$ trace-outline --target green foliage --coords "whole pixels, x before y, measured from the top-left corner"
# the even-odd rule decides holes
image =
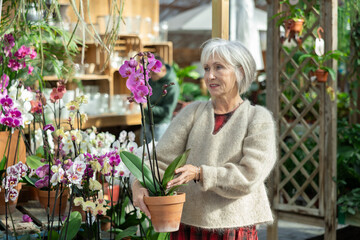
[[[315,62],[319,64],[319,67],[313,66],[315,65],[310,65],[310,67],[309,69],[313,70],[313,71],[319,68],[329,72],[330,75],[333,80],[337,79],[336,78],[336,74],[335,72],[332,68],[325,66],[324,67],[324,63],[331,59],[333,59],[338,60],[336,61],[342,60],[345,55],[344,53],[338,50],[332,50],[334,51],[330,51],[326,52],[323,56],[318,56],[318,55],[314,53],[304,54],[299,57],[299,61],[300,63],[304,61],[304,59],[308,58],[312,58]]]
[[[196,83],[192,82],[187,82],[184,80],[189,79],[197,80],[201,77],[199,73],[194,70],[198,67],[193,65],[182,68],[179,67],[175,62],[172,66],[176,74],[178,83],[180,88],[180,91],[179,100],[182,101],[188,102],[196,100],[207,100],[210,98],[207,96],[202,95],[201,89],[200,86],[200,82]]]
[[[79,230],[81,225],[82,217],[80,213],[76,211],[72,212],[71,211],[70,217],[68,222],[62,226],[60,234],[60,239],[63,240],[69,240],[74,239]],[[67,229],[67,235],[65,232]],[[65,237],[66,234],[66,239]]]
[[[338,203],[340,207],[340,211],[349,213],[354,215],[354,211],[357,210],[360,205],[360,197],[359,199],[360,188],[360,124],[349,125],[346,119],[339,119],[338,122],[338,134],[337,169],[337,176],[338,194],[339,198]]]
[[[301,2],[297,3],[299,4],[291,5],[289,2],[289,0],[284,0],[279,3],[285,5],[285,9],[288,9],[283,11],[282,11],[272,16],[272,20],[273,19],[279,18],[277,20],[277,26],[279,26],[283,24],[286,20],[291,20],[297,21],[305,18],[305,11],[304,13],[305,5]]]
[[[151,196],[157,196],[161,195],[160,187],[161,188],[160,184],[152,175],[150,170],[147,166],[142,164],[142,160],[134,154],[123,150],[120,154],[121,159],[129,170],[139,181],[142,185],[148,189]],[[163,178],[161,184],[165,188],[168,182],[174,178],[174,172],[176,169],[185,165],[190,149],[187,149],[184,153],[180,155],[168,166],[166,170]],[[170,191],[166,192],[165,195],[171,195],[175,189],[170,189]]]
[[[41,161],[42,158],[36,155],[31,155],[26,158],[26,164],[32,169],[37,169],[37,168],[42,166],[46,164],[46,163]]]

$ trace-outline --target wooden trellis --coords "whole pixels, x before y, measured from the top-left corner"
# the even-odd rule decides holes
[[[277,220],[282,219],[308,224],[323,226],[325,230],[325,240],[336,240],[336,184],[333,179],[336,175],[336,101],[329,90],[336,92],[336,82],[329,78],[327,83],[314,83],[304,71],[304,66],[310,58],[301,63],[297,61],[299,54],[314,50],[312,49],[301,48],[294,40],[290,46],[280,42],[280,30],[276,25],[276,21],[270,18],[281,10],[280,0],[268,0],[268,16],[269,16],[266,66],[267,80],[267,106],[273,113],[278,125],[278,150],[279,160],[272,177],[269,185],[273,189],[270,193],[275,219],[274,225],[268,228],[268,239],[274,240],[278,239],[277,228]],[[305,13],[313,20],[307,23],[302,33],[302,43],[313,43],[316,37],[316,29],[321,26],[324,30],[325,52],[337,48],[337,0],[301,0],[305,5]],[[336,62],[327,62],[328,65],[336,69]]]

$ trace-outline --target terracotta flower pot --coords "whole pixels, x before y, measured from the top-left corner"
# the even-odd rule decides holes
[[[0,215],[5,215],[6,212],[5,207],[5,189],[1,187],[0,198]],[[8,214],[10,209],[10,211],[11,213],[15,211],[18,200],[18,198],[14,201],[13,201],[9,199],[8,204],[9,208],[8,208],[7,212]],[[15,189],[20,193],[22,186],[21,184],[18,184]]]
[[[328,74],[328,72],[322,69],[318,69],[315,71],[315,75],[316,77],[318,82],[327,82]]]
[[[19,144],[18,145],[19,130],[15,130],[11,137],[11,139],[7,147],[7,143],[9,136],[9,131],[0,131],[0,160],[1,158],[2,160],[3,156],[8,156],[7,167],[14,165],[19,161],[25,163],[26,159],[26,149],[24,141],[22,137],[20,136]],[[10,151],[9,149],[10,146]]]
[[[151,216],[151,221],[156,232],[173,232],[178,230],[179,228],[182,213],[183,205],[185,201],[186,195],[185,193],[179,193],[176,195],[171,196],[149,197],[144,197],[144,201],[148,208],[150,212]]]
[[[37,189],[37,193],[39,201],[42,207],[43,207],[46,209],[48,205],[48,191],[45,191]],[[62,195],[61,200],[61,205],[60,214],[63,215],[64,215],[66,209],[69,196],[69,193],[67,189],[66,188]],[[50,191],[50,214],[52,214],[54,207],[56,191]],[[60,199],[60,192],[59,190],[56,202],[55,211],[54,215],[57,216],[59,215]]]
[[[298,33],[302,32],[303,29],[304,19],[299,19],[295,21],[294,19],[289,19],[284,22],[285,26],[286,33],[286,37],[288,37],[291,32],[294,33]]]
[[[34,187],[25,183],[21,183],[22,185],[21,192],[20,190],[19,195],[18,202],[21,203],[27,203],[25,202],[36,200],[34,201],[39,201],[37,193],[37,189]]]

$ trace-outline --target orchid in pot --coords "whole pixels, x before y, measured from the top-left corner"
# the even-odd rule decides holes
[[[27,158],[27,163],[32,170],[27,180],[40,190],[46,190],[47,195],[53,194],[55,199],[51,207],[49,198],[43,204],[48,213],[48,232],[52,234],[52,239],[71,238],[77,234],[73,229],[83,229],[82,233],[86,239],[101,239],[100,220],[107,215],[113,216],[113,194],[106,200],[105,193],[106,183],[112,187],[115,181],[123,178],[128,172],[119,155],[120,149],[130,151],[137,149],[137,144],[133,141],[136,135],[130,134],[131,138],[127,142],[126,147],[122,137],[115,141],[115,135],[107,133],[98,133],[96,128],[81,130],[83,124],[87,118],[85,113],[80,112],[81,105],[86,104],[87,100],[85,96],[80,96],[67,103],[62,104],[61,100],[66,90],[64,84],[61,80],[50,94],[50,103],[55,105],[50,109],[55,113],[54,124],[46,124],[44,110],[48,107],[45,99],[41,92],[37,92],[36,100],[32,102],[34,118],[39,121],[40,128],[35,130],[33,142],[35,153]],[[60,232],[56,232],[52,229],[55,215],[59,215],[59,228],[62,224]],[[61,108],[65,108],[69,113],[70,118],[61,121]],[[61,206],[65,206],[68,202],[69,212],[61,212]],[[63,222],[61,215],[70,216]],[[81,217],[86,223],[81,224]],[[76,222],[76,227],[70,222]],[[55,205],[60,205],[57,210]],[[65,199],[60,196],[66,195]]]
[[[185,165],[190,149],[187,150],[173,161],[161,176],[156,153],[156,147],[154,139],[154,126],[152,112],[152,104],[149,97],[152,93],[152,89],[148,82],[150,71],[159,72],[162,65],[160,61],[156,60],[153,54],[149,52],[140,52],[128,61],[127,61],[120,67],[119,72],[122,77],[127,79],[126,86],[132,93],[132,97],[128,100],[137,102],[140,106],[143,126],[145,122],[145,116],[144,105],[147,105],[150,123],[151,136],[153,136],[151,144],[147,142],[146,138],[142,139],[142,148],[143,150],[141,158],[132,153],[123,150],[120,154],[122,160],[133,175],[139,181],[141,185],[148,189],[150,197],[144,199],[150,211],[152,218],[151,220],[156,232],[164,232],[177,231],[179,224],[175,227],[166,226],[160,226],[157,224],[162,224],[161,221],[173,221],[164,215],[157,217],[150,204],[153,198],[158,203],[160,198],[171,198],[175,196],[179,198],[179,206],[181,209],[185,200],[185,194],[175,194],[178,186],[166,189],[167,183],[174,178],[174,170]],[[166,88],[172,86],[164,86],[163,94],[166,94]],[[146,136],[145,127],[143,129],[143,136]],[[180,217],[177,218],[179,222],[182,214],[180,209]]]
[[[305,59],[309,58],[313,59],[311,60],[319,65],[317,67],[313,64],[310,65],[309,68],[315,75],[318,82],[326,82],[328,77],[328,73],[334,81],[336,78],[336,73],[333,68],[326,66],[325,64],[329,59],[341,60],[344,55],[344,53],[338,50],[335,50],[329,51],[325,53],[325,43],[320,34],[320,31],[324,32],[323,31],[323,30],[320,26],[317,31],[318,35],[318,38],[316,38],[315,43],[315,53],[312,53],[304,54],[299,57],[299,61],[300,63],[304,61]]]
[[[32,73],[33,68],[31,64],[36,58],[36,51],[32,48],[21,44],[15,40],[16,38],[12,32],[4,35],[0,39],[0,179],[2,185],[0,189],[1,199],[1,209],[4,209],[3,214],[5,214],[6,223],[6,236],[8,236],[8,215],[12,220],[11,212],[16,204],[17,199],[21,186],[19,183],[27,172],[27,167],[24,165],[26,152],[23,128],[33,120],[32,116],[29,112],[31,107],[30,102],[33,97],[31,90],[25,87],[23,83]]]

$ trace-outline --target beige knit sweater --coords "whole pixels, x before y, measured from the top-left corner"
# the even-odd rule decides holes
[[[211,102],[195,102],[187,106],[174,118],[166,132],[157,145],[157,154],[161,168],[165,169],[170,162],[187,149],[191,150],[187,163],[202,167],[203,181],[199,183],[190,182],[180,190],[186,193],[186,200],[183,212],[182,223],[203,228],[232,228],[268,222],[273,220],[264,182],[271,171],[276,161],[276,144],[275,125],[271,113],[262,106],[253,106],[246,100],[236,109],[232,116],[217,134],[213,135],[214,123],[214,111]]]

